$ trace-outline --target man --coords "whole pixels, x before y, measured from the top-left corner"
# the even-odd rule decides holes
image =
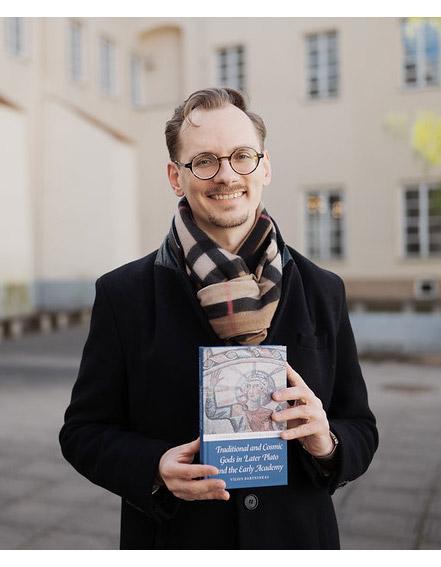
[[[170,157],[168,176],[172,189],[181,200],[170,231],[160,250],[103,276],[97,282],[91,325],[79,372],[60,437],[63,454],[81,474],[122,497],[121,544],[122,549],[332,549],[340,546],[331,496],[335,489],[365,472],[379,443],[374,417],[370,410],[347,312],[343,284],[339,277],[316,266],[286,245],[261,203],[263,190],[271,181],[270,157],[264,147],[265,127],[260,117],[248,111],[242,94],[232,89],[209,89],[193,93],[175,112],[165,131]],[[226,490],[214,467],[198,463],[198,347],[229,344],[286,344],[288,363],[288,386],[272,395],[276,402],[289,402],[285,409],[272,413],[274,423],[289,422],[281,437],[288,439],[289,482],[287,486]]]

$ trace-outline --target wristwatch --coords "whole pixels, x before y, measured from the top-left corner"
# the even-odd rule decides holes
[[[338,439],[332,431],[330,429],[329,433],[334,445],[332,450],[328,455],[322,456],[316,456],[315,458],[321,462],[323,462],[332,459],[339,443]]]

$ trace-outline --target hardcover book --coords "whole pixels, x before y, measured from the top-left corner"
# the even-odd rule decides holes
[[[286,346],[266,346],[208,347],[199,347],[200,389],[200,436],[201,442],[200,457],[201,463],[216,466],[220,472],[216,477],[225,480],[227,489],[251,487],[283,485],[287,484],[287,441],[280,438],[280,431],[286,428],[286,422],[277,423],[271,419],[271,414],[275,411],[285,408],[286,404],[272,401],[272,393],[277,389],[285,388],[287,383],[286,372]]]

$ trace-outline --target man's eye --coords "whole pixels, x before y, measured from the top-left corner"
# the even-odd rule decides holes
[[[194,159],[193,166],[198,167],[205,167],[213,165],[214,161],[215,161],[213,157],[211,156],[202,156]]]
[[[241,161],[251,159],[253,159],[253,155],[250,152],[246,151],[240,151],[234,155],[234,159],[237,160]]]

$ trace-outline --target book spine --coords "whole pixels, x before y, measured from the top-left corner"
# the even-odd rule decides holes
[[[204,433],[203,428],[204,418],[203,395],[203,363],[204,347],[199,347],[199,424],[200,446],[200,463],[205,465],[204,456],[204,446],[203,435]]]

